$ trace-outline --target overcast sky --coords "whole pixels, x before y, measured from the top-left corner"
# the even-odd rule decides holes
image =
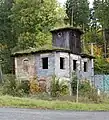
[[[64,4],[66,0],[57,0],[61,3]],[[89,0],[90,4],[90,7],[92,7],[93,0]]]

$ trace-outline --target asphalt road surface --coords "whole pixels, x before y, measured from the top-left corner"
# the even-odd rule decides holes
[[[83,112],[67,111],[62,111],[46,110],[42,110],[30,109],[26,109],[10,108],[0,108],[0,120],[109,120],[109,112]]]

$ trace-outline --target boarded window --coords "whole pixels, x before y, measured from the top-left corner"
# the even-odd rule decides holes
[[[87,63],[87,62],[84,62],[84,72],[87,72],[87,66],[88,68]]]
[[[23,62],[23,69],[25,72],[29,72],[29,60],[28,59],[24,59]]]
[[[42,58],[42,68],[44,69],[48,69],[48,57],[44,57],[46,58]]]
[[[73,70],[76,71],[77,67],[77,60],[73,60]]]
[[[60,69],[65,69],[65,58],[60,57]]]

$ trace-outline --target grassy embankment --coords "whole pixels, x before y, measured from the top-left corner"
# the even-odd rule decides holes
[[[51,101],[39,100],[27,98],[12,97],[10,96],[0,96],[0,106],[3,107],[11,107],[26,108],[34,108],[47,109],[62,110],[79,110],[94,111],[108,111],[109,109],[109,104],[103,103],[105,104],[91,104],[77,103],[79,104],[67,101]]]

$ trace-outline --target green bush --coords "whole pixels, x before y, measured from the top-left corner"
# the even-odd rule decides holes
[[[90,93],[92,89],[92,86],[91,86],[89,81],[87,80],[83,80],[85,81],[81,81],[79,85],[79,92],[81,95],[82,96],[88,96]]]
[[[91,85],[89,80],[83,80],[85,81],[81,80],[80,79],[78,88],[79,94],[79,98],[81,102],[89,101],[99,103],[97,102],[101,102],[101,97],[97,95],[97,90],[92,86]],[[77,92],[77,81],[78,79],[75,73],[72,73],[72,79],[71,83],[72,95],[75,96],[76,96]]]
[[[76,95],[77,91],[77,81],[78,79],[75,73],[72,73],[71,86],[73,96],[74,95]]]
[[[57,76],[53,76],[52,79],[51,83],[50,92],[52,97],[57,97],[62,96],[68,94],[68,86],[67,82],[66,82],[63,80],[59,81],[61,80],[55,77]]]
[[[21,97],[29,93],[29,87],[27,83],[25,82],[21,82],[17,80],[16,80],[14,75],[5,75],[4,78],[2,85],[2,92],[4,95],[9,94],[7,95],[17,96]]]
[[[101,100],[100,96],[98,96],[96,88],[94,88],[91,84],[90,86],[90,81],[89,80],[86,80],[82,81],[79,85],[79,92],[80,98],[81,96],[89,99],[89,100],[94,102],[97,103],[101,102]]]

